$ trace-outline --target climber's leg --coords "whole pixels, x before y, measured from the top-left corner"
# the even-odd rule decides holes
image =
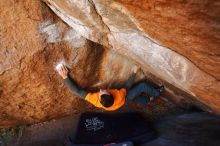
[[[142,93],[146,93],[150,95],[151,96],[158,96],[160,95],[160,91],[162,90],[158,89],[157,89],[153,87],[145,82],[141,82],[143,83],[140,83],[136,85],[129,90],[128,91],[126,96],[126,100],[132,100],[136,97],[140,95]]]

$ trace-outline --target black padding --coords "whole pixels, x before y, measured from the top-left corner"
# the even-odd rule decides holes
[[[156,133],[151,126],[151,124],[145,120],[142,116],[137,113],[113,113],[115,114],[109,113],[85,113],[83,114],[82,114],[79,122],[77,132],[74,138],[71,139],[74,144],[98,144],[117,143],[125,141],[131,141],[135,144],[140,144],[151,140],[155,138],[156,138]]]

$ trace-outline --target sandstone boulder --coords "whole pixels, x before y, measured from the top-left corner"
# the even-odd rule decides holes
[[[175,1],[177,2],[155,0],[151,1],[141,0],[130,1],[124,0],[84,0],[80,1],[74,0],[44,0],[51,9],[62,19],[80,34],[88,39],[95,41],[120,53],[141,64],[145,71],[152,74],[172,86],[176,87],[201,103],[207,106],[213,111],[219,113],[220,109],[220,84],[219,80],[220,74],[220,55],[219,43],[220,31],[219,25],[220,17],[218,8],[220,4],[217,0],[207,1]]]
[[[50,0],[38,1],[28,0],[24,1],[10,0],[2,0],[0,4],[0,112],[0,127],[5,127],[14,125],[29,124],[40,122],[78,112],[96,109],[75,97],[64,85],[61,78],[57,74],[54,68],[57,62],[64,60],[69,64],[71,77],[75,79],[80,86],[94,90],[100,88],[109,88],[118,85],[122,86],[131,73],[134,64],[140,64],[144,73],[138,76],[137,80],[144,78],[143,74],[149,79],[158,84],[164,83],[168,91],[178,98],[183,97],[187,100],[192,101],[206,110],[211,112],[220,113],[220,85],[219,81],[220,77],[219,46],[220,29],[219,27],[220,19],[218,6],[220,5],[218,1],[198,1],[190,2],[182,1],[174,2],[154,0],[149,2],[144,0],[132,1],[114,0],[116,1],[105,0]]]

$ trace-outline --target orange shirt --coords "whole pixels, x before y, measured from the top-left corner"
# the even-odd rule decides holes
[[[109,111],[112,111],[117,109],[124,105],[125,102],[126,90],[127,89],[123,88],[119,90],[117,89],[113,89],[107,90],[109,93],[113,95],[114,101],[113,105],[112,106],[107,108],[102,105],[99,100],[99,92],[95,93],[88,93],[85,99],[85,100],[89,102],[95,106],[99,108],[102,108]]]

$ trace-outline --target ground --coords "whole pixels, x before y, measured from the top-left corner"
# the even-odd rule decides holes
[[[21,129],[17,136],[9,143],[9,146],[52,146],[50,145],[57,146],[61,146],[65,141],[67,137],[73,133],[76,129],[77,123],[81,113],[76,113],[60,119],[55,120],[53,120],[46,122],[33,125],[27,126]],[[165,115],[169,114],[183,110],[183,109],[169,101],[164,99],[164,98],[159,97],[150,103],[146,106],[138,105],[135,103],[131,103],[114,112],[119,112],[138,111],[142,113],[145,117],[152,120],[153,119],[157,119],[162,117]],[[94,109],[91,111],[103,112],[105,111],[103,111],[98,109]]]

